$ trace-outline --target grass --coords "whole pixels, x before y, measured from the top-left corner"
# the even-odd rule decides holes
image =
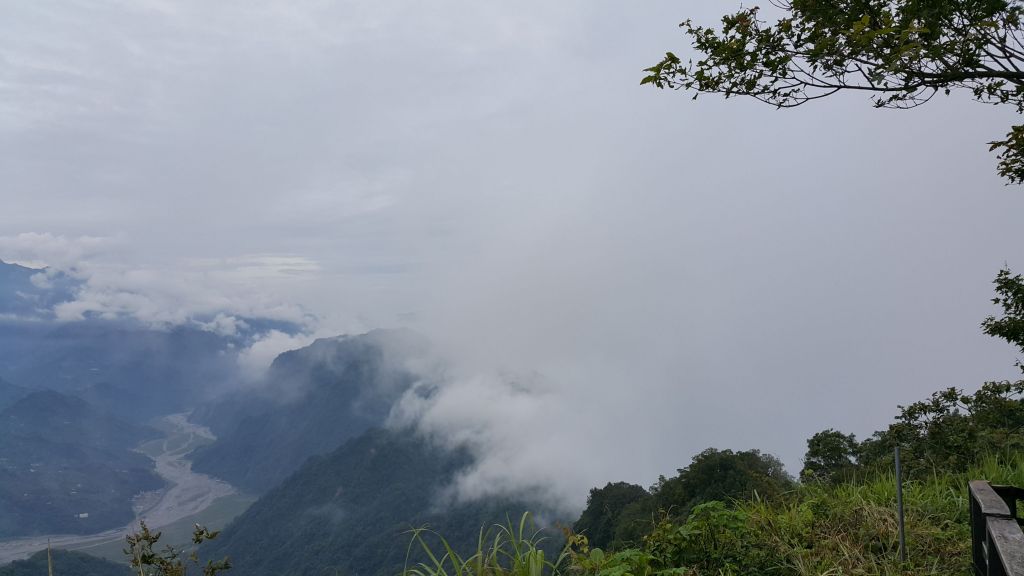
[[[523,515],[517,526],[510,519],[503,525],[495,525],[488,529],[481,529],[475,552],[468,556],[461,556],[442,535],[426,528],[412,530],[403,576],[541,576],[545,574],[558,573],[565,563],[567,551],[552,561],[547,556],[543,547],[545,539],[533,526],[529,513]],[[411,558],[422,552],[423,561],[411,564]]]
[[[463,558],[442,536],[426,529],[413,532],[409,550],[417,549],[426,560],[407,567],[402,576],[581,576],[627,576],[754,575],[817,576],[863,575],[867,576],[962,575],[971,573],[968,491],[968,480],[985,479],[998,484],[1024,486],[1024,454],[987,458],[967,473],[950,474],[937,471],[924,478],[903,482],[908,560],[899,561],[895,474],[877,473],[838,486],[804,485],[777,501],[752,500],[733,503],[732,507],[708,506],[681,525],[660,524],[640,548],[606,552],[587,549],[585,538],[569,536],[574,546],[550,562],[526,529],[528,518],[482,532],[475,553]]]

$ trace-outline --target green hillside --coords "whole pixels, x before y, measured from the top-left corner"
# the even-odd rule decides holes
[[[372,430],[329,454],[315,457],[281,485],[271,490],[227,527],[218,539],[204,547],[204,558],[232,557],[236,572],[248,576],[277,576],[334,573],[362,576],[397,574],[404,564],[409,540],[408,530],[426,525],[443,532],[456,546],[466,550],[476,546],[481,526],[504,521],[508,515],[516,519],[527,507],[524,503],[500,501],[459,505],[444,500],[442,491],[471,460],[465,453],[445,451],[410,433]]]
[[[425,346],[420,336],[405,330],[377,330],[360,336],[320,339],[305,348],[283,353],[275,359],[268,373],[266,387],[259,398],[250,393],[236,395],[197,411],[194,418],[211,427],[218,436],[218,442],[198,449],[192,456],[195,470],[216,476],[254,493],[262,493],[278,484],[301,466],[309,456],[327,453],[372,427],[382,426],[393,404],[415,379],[404,368],[404,359]]]
[[[57,533],[82,534],[96,532],[126,524],[134,517],[131,506],[132,497],[142,491],[162,488],[163,482],[153,471],[153,462],[147,457],[131,450],[142,441],[160,435],[156,430],[119,421],[99,411],[80,399],[51,391],[31,393],[0,412],[0,538]]]

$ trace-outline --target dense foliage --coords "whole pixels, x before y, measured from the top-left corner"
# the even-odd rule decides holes
[[[587,506],[572,528],[577,532],[586,534],[592,544],[598,547],[620,547],[631,542],[635,539],[627,531],[636,521],[650,523],[650,514],[654,507],[652,495],[643,487],[625,482],[614,482],[600,488],[591,489],[587,501]],[[624,520],[622,516],[627,516],[629,520]]]
[[[574,531],[587,537],[591,545],[598,547],[618,548],[638,544],[652,530],[659,519],[684,520],[695,506],[712,500],[730,502],[755,498],[775,500],[793,489],[794,485],[778,459],[757,450],[742,451],[720,450],[710,448],[695,456],[687,467],[677,470],[677,476],[670,478],[661,477],[649,492],[642,487],[621,482],[608,484],[603,488],[591,490],[585,510],[573,526]]]
[[[853,482],[835,484],[814,482],[798,486],[785,498],[770,502],[756,498],[729,502],[707,501],[693,508],[685,519],[661,519],[637,545],[610,550],[595,547],[585,534],[569,533],[565,559],[549,555],[546,562],[528,576],[547,574],[554,576],[695,576],[709,574],[724,576],[819,576],[825,574],[898,575],[960,575],[970,573],[970,537],[968,523],[967,480],[984,477],[996,483],[1024,485],[1024,457],[1017,455],[1006,460],[991,457],[961,474],[943,473],[905,483],[906,528],[909,553],[907,562],[899,561],[895,480],[891,473],[876,472]],[[434,545],[433,554],[439,562],[418,567],[404,576],[518,576],[531,549],[527,546],[520,547],[525,553],[517,561],[506,556],[500,565],[453,560],[443,545]]]
[[[1024,486],[1024,381],[987,382],[974,392],[953,388],[935,392],[930,398],[901,407],[892,425],[860,443],[851,435],[829,428],[809,438],[800,485],[790,482],[775,459],[755,451],[735,453],[710,449],[698,455],[675,479],[661,479],[648,494],[642,487],[619,483],[592,490],[586,510],[574,526],[574,571],[598,576],[643,575],[671,571],[681,574],[960,574],[968,571],[967,480],[977,478]],[[1024,349],[1024,278],[1003,271],[996,277],[996,304],[1002,308],[1002,317],[989,317],[983,324],[984,331]],[[908,537],[911,562],[902,565],[896,558],[895,482],[892,458],[894,445],[901,446],[905,471]]]
[[[1024,37],[1021,20],[1024,7],[1018,0],[862,0],[839,2],[795,0],[772,3],[783,10],[782,17],[770,24],[756,5],[722,17],[721,29],[697,25],[688,19],[680,25],[700,56],[686,62],[671,52],[658,64],[648,69],[643,83],[701,93],[750,96],[777,107],[792,107],[842,91],[858,91],[873,95],[875,106],[905,108],[924,104],[936,94],[964,89],[980,102],[1009,105],[1019,113],[1024,112]],[[1024,125],[1017,125],[1001,140],[990,143],[993,150],[1000,150],[998,172],[1012,183],[1024,183]]]
[[[894,477],[886,474],[874,475],[860,482],[832,486],[814,483],[799,487],[789,498],[771,503],[761,500],[745,500],[728,504],[718,501],[705,502],[694,508],[684,522],[660,521],[639,546],[610,552],[591,550],[584,536],[575,536],[574,572],[597,576],[633,575],[646,576],[667,571],[682,575],[712,574],[735,575],[907,574],[966,574],[969,570],[970,554],[966,479],[982,476],[1000,482],[1020,484],[1024,479],[1024,461],[1018,458],[1002,464],[993,461],[963,474],[946,474],[908,483],[905,489],[906,515],[909,562],[902,563],[898,560]]]
[[[198,551],[194,548],[190,550],[181,549],[171,545],[158,546],[162,533],[151,531],[144,522],[140,522],[140,528],[126,537],[127,547],[123,550],[135,575],[142,576],[185,576],[190,572],[189,568],[201,569],[203,576],[214,576],[231,568],[230,561],[226,558],[218,560],[209,560],[201,566],[198,556]],[[196,523],[192,535],[192,544],[196,546],[216,538],[220,532],[213,532]]]
[[[850,478],[857,469],[856,459],[859,447],[854,435],[842,433],[832,429],[827,429],[812,436],[807,442],[808,447],[804,459],[804,466],[800,474],[801,480],[807,482],[823,482],[836,483]]]

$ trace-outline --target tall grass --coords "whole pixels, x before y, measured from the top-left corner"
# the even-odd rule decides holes
[[[412,530],[403,576],[541,576],[559,573],[565,563],[566,551],[551,561],[542,547],[545,540],[540,530],[534,528],[529,513],[525,513],[516,525],[508,518],[505,524],[496,524],[487,529],[481,529],[475,552],[468,556],[461,556],[441,534],[426,528]],[[419,552],[425,560],[410,565],[411,559]]]

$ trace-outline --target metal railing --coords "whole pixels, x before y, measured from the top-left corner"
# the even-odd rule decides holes
[[[974,573],[978,576],[1024,576],[1024,535],[1017,519],[1017,500],[1024,498],[1024,489],[1011,486],[994,486],[982,479],[969,482],[971,535]]]

